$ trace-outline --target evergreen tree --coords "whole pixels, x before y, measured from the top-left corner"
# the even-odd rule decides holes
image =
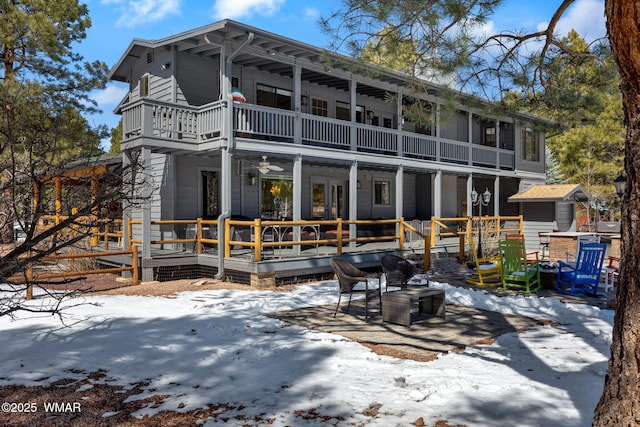
[[[546,95],[549,87],[549,110],[565,111],[568,123],[584,123],[583,127],[577,126],[575,132],[587,147],[582,147],[582,161],[587,163],[585,178],[595,182],[607,173],[597,153],[620,155],[619,140],[609,140],[615,132],[617,112],[615,84],[608,73],[614,68],[600,58],[601,51],[608,49],[606,43],[587,50],[572,33],[566,41],[555,36],[556,25],[575,0],[563,0],[550,18],[547,27],[531,33],[513,31],[474,36],[481,33],[479,25],[486,22],[502,1],[452,0],[428,0],[420,2],[405,0],[349,0],[344,2],[344,8],[323,21],[324,26],[335,38],[334,47],[348,46],[357,53],[383,30],[400,35],[403,41],[415,43],[417,59],[413,63],[427,64],[446,73],[458,72],[460,87],[491,100],[500,100],[510,90],[514,88],[524,94],[524,100]],[[640,28],[637,18],[640,14],[640,2],[632,0],[605,0],[605,14],[607,18],[608,41],[620,75],[620,85],[626,134],[624,144],[624,163],[627,185],[622,201],[622,254],[610,362],[604,390],[594,417],[593,426],[637,426],[640,410],[640,358],[640,279],[637,273],[640,269],[640,199],[638,192],[640,181],[640,90]],[[585,127],[592,125],[612,126],[610,131],[586,134]],[[601,87],[612,86],[611,97],[599,97]],[[566,77],[556,88],[549,76]],[[559,155],[569,160],[571,154],[558,148]],[[541,48],[532,53],[532,42],[541,43]],[[591,66],[583,67],[583,61],[595,61]],[[598,86],[598,90],[592,93],[590,85]],[[613,149],[604,148],[611,143]]]
[[[104,131],[91,128],[81,113],[97,111],[95,104],[89,97],[89,92],[105,86],[107,67],[103,62],[85,62],[81,56],[73,51],[73,47],[84,38],[91,23],[87,7],[76,0],[43,1],[39,0],[0,0],[0,239],[4,243],[13,242],[13,226],[16,221],[23,229],[27,238],[0,259],[0,282],[14,284],[13,295],[0,297],[0,316],[26,308],[22,295],[30,282],[25,273],[27,265],[38,265],[42,257],[65,248],[83,239],[96,224],[85,220],[101,209],[121,200],[120,176],[100,176],[105,187],[99,196],[92,195],[89,183],[92,176],[73,175],[73,186],[67,186],[58,205],[44,202],[54,182],[66,179],[70,163],[75,162],[76,167],[93,166],[86,158],[103,154],[99,144]],[[36,232],[36,226],[43,216],[57,214],[57,223],[45,232]],[[37,311],[58,311],[55,301],[51,306],[42,305]],[[77,233],[60,233],[72,225]],[[16,284],[16,275],[23,275]]]

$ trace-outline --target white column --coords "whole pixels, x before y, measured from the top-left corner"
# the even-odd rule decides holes
[[[469,112],[467,112],[468,116],[468,141],[469,145],[468,149],[469,151],[469,155],[468,164],[471,165],[473,164],[473,113]]]
[[[436,161],[440,161],[441,153],[440,146],[441,128],[440,117],[441,113],[440,104],[437,104],[436,107],[435,134],[436,138]]]
[[[403,214],[403,208],[404,184],[403,186],[404,181],[403,166],[399,166],[396,172],[395,180],[396,192],[396,218],[400,218]]]
[[[349,174],[349,220],[357,220],[358,199],[357,198],[358,164],[355,160],[351,164]],[[350,224],[349,229],[350,237],[355,237],[357,234],[357,226],[354,224]],[[349,247],[356,247],[356,242],[350,242]]]
[[[294,143],[302,143],[302,121],[300,116],[301,110],[301,104],[302,88],[301,81],[302,67],[297,64],[294,67],[294,104],[296,115],[294,125]]]
[[[442,171],[438,170],[435,174],[433,181],[433,216],[438,217],[442,217]]]
[[[403,114],[402,111],[402,102],[403,96],[401,92],[397,92],[396,112],[397,122],[397,153],[399,157],[404,156],[404,151],[402,135],[402,130],[403,126],[402,119]]]
[[[356,121],[356,117],[357,95],[356,91],[357,87],[357,83],[353,78],[349,80],[350,102],[350,114],[351,118],[350,137],[350,145],[352,151],[357,151],[357,130],[354,124]]]
[[[473,186],[473,177],[470,173],[467,179],[467,189],[466,193],[467,207],[467,216],[470,217],[474,216],[473,209],[473,204],[471,199],[471,195],[470,195],[474,187]],[[483,190],[478,191],[481,193],[482,191]]]
[[[145,261],[151,259],[151,241],[152,237],[151,226],[151,222],[152,218],[151,213],[153,187],[147,172],[143,184],[142,194],[144,200],[142,204],[142,234],[141,238],[142,242],[142,281],[153,281],[153,269],[145,267]],[[141,147],[141,165],[143,170],[151,171],[151,151],[149,147]]]
[[[300,220],[301,218],[302,183],[302,156],[299,154],[294,158],[292,171],[293,179],[293,209],[292,216],[294,221]],[[301,237],[300,227],[294,227],[294,240],[299,241]],[[301,245],[296,245],[296,252],[300,255],[302,247]]]
[[[498,176],[494,177],[493,193],[494,211],[494,215],[500,215],[500,181]]]

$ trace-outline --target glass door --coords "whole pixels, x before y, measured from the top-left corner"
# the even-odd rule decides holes
[[[345,186],[344,182],[339,182],[327,180],[320,180],[312,182],[312,218],[317,219],[335,219],[339,217],[344,218],[346,214],[344,190]]]

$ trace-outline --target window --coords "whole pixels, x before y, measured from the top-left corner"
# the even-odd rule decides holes
[[[218,181],[217,172],[213,171],[201,171],[202,193],[202,218],[216,218],[219,214]]]
[[[311,114],[319,116],[326,117],[328,116],[328,103],[326,100],[316,99],[318,98],[313,98],[311,104]]]
[[[528,128],[523,129],[522,142],[523,159],[530,161],[539,161],[539,153],[536,135],[536,132],[532,128],[526,127]]]
[[[374,205],[380,205],[387,206],[391,204],[390,195],[390,181],[385,181],[379,180],[381,181],[374,181]]]
[[[365,119],[364,108],[363,106],[357,105],[356,108],[356,122],[359,123],[365,123]]]
[[[486,145],[495,146],[496,142],[496,130],[495,126],[488,126],[484,127],[484,142],[483,140],[484,145]]]
[[[336,119],[344,120],[349,121],[350,119],[350,105],[351,104],[340,101],[336,101],[336,110],[335,115]]]
[[[257,84],[256,103],[260,105],[278,108],[282,109],[291,110],[293,93],[288,90],[265,85],[261,84]]]
[[[139,96],[141,97],[145,97],[149,95],[149,76],[144,76],[140,79],[139,84]]]

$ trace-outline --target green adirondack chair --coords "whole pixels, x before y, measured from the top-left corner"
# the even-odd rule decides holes
[[[520,240],[500,240],[498,244],[502,282],[503,288],[506,289],[512,288],[523,291],[527,293],[535,292],[541,288],[541,284],[539,266],[539,261],[528,262],[524,241]]]

